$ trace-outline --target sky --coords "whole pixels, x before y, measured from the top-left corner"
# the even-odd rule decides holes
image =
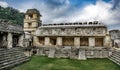
[[[19,10],[20,12],[24,12],[25,13],[27,9],[35,8],[39,10],[41,15],[42,15],[42,18],[41,19],[43,24],[61,23],[72,22],[83,22],[98,21],[104,24],[108,27],[109,30],[118,29],[120,30],[120,0],[0,0],[0,6],[4,7],[8,7],[9,6]]]

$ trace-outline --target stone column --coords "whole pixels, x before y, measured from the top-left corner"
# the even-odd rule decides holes
[[[57,37],[57,46],[62,46],[62,37]]]
[[[89,37],[89,45],[90,47],[94,47],[95,45],[95,38],[93,37]]]
[[[36,36],[34,36],[33,41],[34,46],[40,46],[38,45],[39,43],[39,38]]]
[[[18,42],[19,46],[23,47],[23,41],[24,35],[20,35],[19,37],[19,41]]]
[[[108,48],[108,47],[112,47],[112,42],[109,35],[107,35],[106,37],[105,35],[104,42],[104,46]]]
[[[74,37],[74,46],[79,47],[80,45],[80,37]]]
[[[49,37],[45,37],[45,41],[43,42],[45,42],[45,46],[49,46],[50,44],[50,38]]]
[[[13,38],[11,37],[13,37],[12,33],[8,33],[7,40],[8,44],[7,42],[7,48],[12,48],[13,44]]]

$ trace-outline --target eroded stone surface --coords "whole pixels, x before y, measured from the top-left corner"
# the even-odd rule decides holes
[[[79,54],[78,59],[81,60],[86,60],[86,57],[85,50],[79,50]]]
[[[48,57],[53,58],[54,58],[55,53],[55,49],[50,49],[49,52]]]

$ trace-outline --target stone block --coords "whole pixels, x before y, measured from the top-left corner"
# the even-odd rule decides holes
[[[53,58],[54,58],[55,53],[55,49],[52,48],[49,50],[48,57]]]
[[[79,54],[78,59],[81,60],[86,60],[85,50],[79,50]]]

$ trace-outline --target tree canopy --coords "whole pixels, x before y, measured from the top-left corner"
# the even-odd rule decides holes
[[[22,27],[23,23],[24,14],[18,11],[18,10],[11,7],[4,8],[0,6],[0,19],[5,19],[10,21],[14,24],[21,25]]]

